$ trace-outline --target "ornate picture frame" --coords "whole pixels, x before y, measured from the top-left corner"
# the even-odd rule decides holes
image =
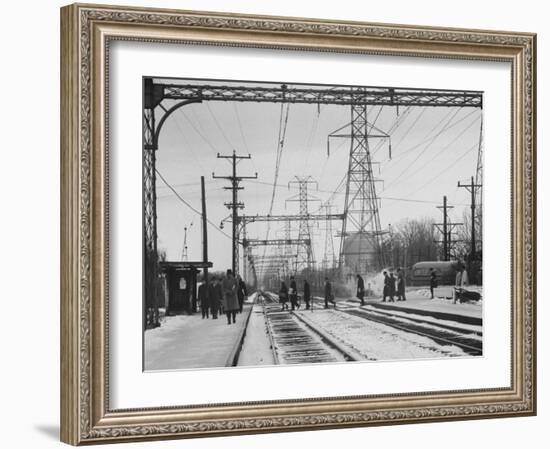
[[[304,430],[533,415],[536,411],[536,35],[527,33],[442,28],[234,14],[75,4],[61,8],[61,440],[74,445],[114,442]],[[192,406],[113,410],[109,405],[109,330],[108,147],[109,127],[107,78],[109,45],[117,40],[165,43],[198,43],[224,47],[276,49],[510,62],[512,70],[511,160],[512,235],[511,386],[507,388],[298,399]]]

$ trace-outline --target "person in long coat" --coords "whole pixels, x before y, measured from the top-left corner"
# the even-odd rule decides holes
[[[335,298],[332,291],[332,286],[327,276],[325,279],[324,295],[325,303],[324,309],[328,309],[328,303],[330,302],[334,304],[334,308],[336,309],[336,305]]]
[[[363,278],[358,273],[356,277],[357,279],[357,291],[356,295],[357,297],[360,301],[361,305],[364,305],[365,287]]]
[[[289,296],[291,304],[291,310],[295,310],[295,308],[299,308],[298,301],[297,287],[296,282],[294,277],[291,277],[290,283]]]
[[[208,290],[209,304],[212,316],[212,319],[217,319],[220,307],[219,304],[222,299],[221,289],[216,289],[216,280],[213,275],[208,278]]]
[[[310,307],[311,294],[310,285],[306,278],[305,280],[304,278],[303,294],[303,298],[306,305],[306,309],[309,309]]]
[[[208,280],[203,281],[198,288],[198,298],[200,302],[201,314],[202,312],[202,318],[209,318],[209,307],[210,309],[209,293],[208,288],[209,290]]]
[[[399,268],[397,270],[397,300],[400,301],[404,301],[406,300],[405,293],[405,284],[406,286],[404,271]]]
[[[238,283],[233,274],[232,270],[227,270],[227,274],[222,283],[223,295],[223,303],[224,311],[227,317],[227,325],[231,324],[231,318],[233,323],[237,322],[236,321],[236,314],[239,309],[239,304],[237,294]]]
[[[390,279],[389,283],[389,287],[390,301],[393,302],[394,302],[394,298],[396,294],[396,279],[393,273],[394,272],[391,272],[389,278]]]
[[[279,301],[282,305],[282,310],[288,309],[288,303],[287,305],[288,299],[288,289],[284,281],[281,282],[281,287],[279,291]]]
[[[214,284],[213,286],[214,290],[214,294],[212,302],[212,307],[216,308],[216,317],[223,314],[223,301],[224,295],[223,293],[222,282],[220,278],[216,277],[214,280]]]
[[[240,275],[237,275],[237,294],[239,305],[239,313],[242,313],[244,300],[245,296],[248,296],[246,285]]]
[[[384,279],[383,294],[383,298],[382,302],[386,302],[386,297],[389,297],[390,293],[389,287],[390,288],[389,283],[390,285],[390,279],[386,271],[383,272]]]

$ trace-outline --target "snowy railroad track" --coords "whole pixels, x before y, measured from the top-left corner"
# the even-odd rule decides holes
[[[456,346],[463,350],[466,354],[474,356],[482,355],[482,333],[479,331],[473,331],[462,328],[420,319],[416,317],[408,317],[407,314],[397,315],[387,312],[365,310],[364,308],[358,308],[344,310],[345,313],[394,328],[406,332],[429,338],[442,345],[451,345]]]
[[[264,313],[274,360],[276,364],[326,363],[335,362],[342,362],[356,360],[355,356],[336,344],[307,322],[288,310],[281,310],[281,306],[277,303],[272,302],[264,304]]]
[[[343,300],[338,302],[336,308],[325,309],[321,300],[317,298],[311,303],[314,311],[298,310],[294,312],[286,310],[282,311],[276,294],[268,293],[265,298],[263,309],[274,360],[279,364],[306,363],[325,363],[335,361],[368,360],[385,360],[471,356],[482,355],[483,334],[481,326],[473,325],[400,311],[380,310],[371,306],[360,306],[352,301]]]

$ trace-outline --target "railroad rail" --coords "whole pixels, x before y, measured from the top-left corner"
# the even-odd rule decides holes
[[[263,293],[266,300],[263,305],[265,318],[273,356],[275,363],[286,365],[290,364],[321,363],[342,362],[358,360],[356,355],[329,338],[310,323],[300,318],[289,310],[281,310],[277,295],[269,293]]]
[[[363,308],[352,308],[343,311],[343,312],[400,330],[429,338],[442,345],[453,345],[459,347],[466,353],[473,356],[477,356],[482,355],[483,341],[480,339],[468,337],[468,334],[473,334],[482,338],[482,332],[465,329],[421,319],[404,315],[393,315],[389,312],[373,311],[366,310]]]

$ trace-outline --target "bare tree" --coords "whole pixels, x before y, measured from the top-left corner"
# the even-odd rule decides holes
[[[385,248],[386,254],[390,254],[389,262],[394,266],[410,267],[419,261],[432,260],[436,260],[438,252],[437,244],[434,242],[435,238],[433,219],[427,217],[418,219],[405,219],[399,222],[395,227],[389,238],[385,243]]]
[[[455,256],[457,259],[466,260],[470,258],[472,253],[471,242],[471,213],[469,209],[464,209],[462,220],[464,224],[457,231],[457,237],[459,241],[455,249]],[[481,219],[482,215],[481,207],[477,205],[476,210],[475,231],[476,249],[473,259],[480,259],[480,256],[482,245]]]

